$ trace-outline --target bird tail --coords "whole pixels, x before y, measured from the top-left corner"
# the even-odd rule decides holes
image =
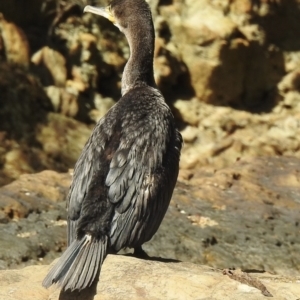
[[[92,285],[98,272],[100,272],[102,264],[107,254],[107,236],[99,240],[92,239],[91,235],[86,235],[80,240],[75,239],[69,246],[58,261],[50,271],[43,281],[42,285],[46,288],[50,287],[52,284],[57,283],[64,290],[70,289],[72,290],[81,290]]]

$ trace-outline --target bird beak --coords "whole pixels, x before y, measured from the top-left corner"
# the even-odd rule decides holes
[[[109,6],[105,7],[96,7],[88,5],[84,8],[84,12],[88,12],[96,14],[102,16],[106,18],[110,21],[115,24],[115,19],[111,12],[110,8]]]

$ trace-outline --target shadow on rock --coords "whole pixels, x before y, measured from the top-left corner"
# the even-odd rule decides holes
[[[147,255],[143,257],[137,257],[136,255],[129,253],[125,254],[124,255],[124,256],[133,257],[135,257],[141,259],[150,261],[154,261],[166,263],[179,263],[182,261],[175,259],[169,258],[165,258],[157,256],[151,256],[151,257]]]
[[[96,279],[91,286],[84,289],[80,291],[74,290],[76,291],[71,291],[69,290],[65,291],[61,291],[59,295],[59,300],[83,300],[81,299],[88,300],[93,300],[95,296],[97,293],[98,277],[99,279],[100,272],[98,272],[97,276],[96,274]]]
[[[45,122],[47,113],[53,110],[52,105],[45,93],[42,87],[36,79],[21,67],[16,66],[5,63],[0,63],[0,92],[1,96],[0,109],[0,130],[7,132],[10,136],[19,140],[21,139],[32,140],[37,123]]]
[[[221,63],[213,70],[209,79],[209,88],[212,92],[208,98],[209,103],[217,105],[228,105],[234,108],[257,113],[262,112],[270,112],[277,103],[278,99],[277,85],[280,81],[284,73],[284,62],[283,53],[274,48],[270,48],[266,49],[268,45],[261,45],[259,41],[247,41],[242,37],[235,37],[227,41],[227,44],[223,45],[220,50],[219,58]]]

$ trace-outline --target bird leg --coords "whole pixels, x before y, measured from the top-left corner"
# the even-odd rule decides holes
[[[134,250],[133,256],[134,256],[141,259],[148,259],[150,258],[147,254],[142,248],[142,246],[138,246],[140,247],[135,247]]]

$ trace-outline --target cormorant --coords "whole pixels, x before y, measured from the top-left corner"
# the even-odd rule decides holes
[[[91,285],[100,270],[107,253],[115,253],[126,247],[134,248],[136,254],[142,252],[142,244],[150,240],[159,227],[168,207],[178,175],[180,154],[182,139],[175,126],[174,118],[162,95],[155,84],[153,72],[154,30],[150,7],[144,0],[113,0],[107,8],[100,8],[86,6],[84,11],[98,14],[109,19],[126,35],[130,48],[130,57],[125,67],[122,79],[122,97],[96,125],[75,166],[73,179],[67,199],[68,221],[68,247],[54,267],[50,271],[42,283],[45,288],[55,283],[59,284],[63,290],[81,290]]]

